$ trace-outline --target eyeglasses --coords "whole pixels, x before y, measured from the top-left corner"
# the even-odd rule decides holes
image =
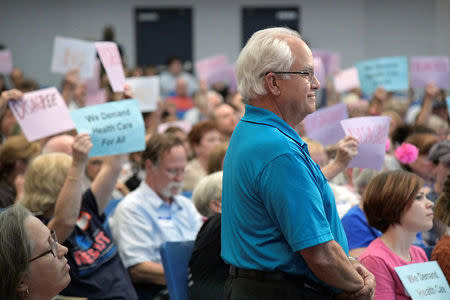
[[[50,253],[52,253],[55,258],[57,255],[58,241],[55,230],[52,230],[51,233],[51,240],[49,240],[49,242],[51,249],[39,255],[34,258],[31,259],[27,262],[31,262],[40,258]]]
[[[183,175],[185,170],[184,168],[168,168],[164,169],[171,178],[174,178],[179,174]]]
[[[267,72],[260,75],[260,79],[261,78],[269,74],[269,73],[280,74],[293,74],[302,75],[306,77],[309,82],[312,82],[315,74],[314,75],[314,71],[292,71],[280,72],[277,71],[273,72]]]

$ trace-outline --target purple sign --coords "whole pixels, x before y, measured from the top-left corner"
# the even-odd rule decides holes
[[[428,57],[411,57],[410,60],[411,84],[412,88],[424,88],[426,84],[432,82],[436,84],[439,88],[444,89],[448,89],[449,73],[449,58],[447,57],[432,56]]]
[[[333,144],[337,142],[345,136],[345,133],[340,125],[340,121],[348,118],[348,113],[347,109],[346,104],[342,103],[328,107],[320,109],[310,115],[307,116],[303,122],[307,135],[310,139],[316,140],[320,142],[324,145],[328,145]]]
[[[346,135],[350,135],[356,138],[359,143],[359,153],[348,165],[349,168],[353,167],[366,168],[378,170],[381,170],[384,162],[386,141],[390,125],[390,117],[370,116],[372,117],[363,117],[346,119],[341,121],[341,123]]]
[[[313,57],[319,57],[322,61],[325,73],[325,77],[326,76],[332,75],[340,69],[340,55],[336,53],[334,53],[328,50],[312,50]]]

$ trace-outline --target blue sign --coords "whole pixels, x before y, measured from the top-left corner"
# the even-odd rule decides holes
[[[439,299],[446,300],[450,299],[450,289],[445,276],[436,261],[430,261],[430,262],[411,264],[394,268],[408,293],[412,299],[422,299],[437,300]]]
[[[408,90],[409,86],[408,63],[408,59],[404,55],[399,57],[391,57],[379,58],[361,62],[356,64],[359,76],[360,84],[363,94],[370,97],[378,87],[383,87],[387,91],[403,91]]]
[[[90,133],[93,145],[88,156],[101,156],[143,151],[145,148],[145,131],[143,118],[136,99],[118,101],[82,108],[71,112],[71,116],[75,124],[78,133]]]

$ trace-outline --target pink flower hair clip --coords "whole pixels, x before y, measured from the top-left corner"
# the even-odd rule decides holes
[[[397,158],[401,163],[406,164],[411,163],[417,160],[418,157],[419,149],[415,146],[411,144],[407,143],[403,143],[395,150],[395,154]]]

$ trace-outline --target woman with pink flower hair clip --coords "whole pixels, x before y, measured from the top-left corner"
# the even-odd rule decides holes
[[[406,138],[406,139],[395,151],[395,156],[404,170],[418,174],[424,181],[426,186],[432,186],[433,178],[432,176],[434,167],[433,162],[428,158],[428,154],[432,146],[438,142],[438,138],[435,134],[427,133],[415,133]]]

